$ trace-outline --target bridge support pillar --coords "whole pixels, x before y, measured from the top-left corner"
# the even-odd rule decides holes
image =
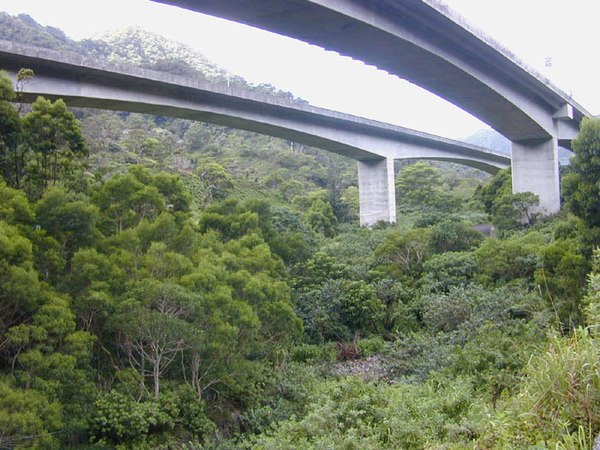
[[[527,142],[512,142],[512,181],[513,193],[531,192],[539,196],[541,212],[547,215],[556,214],[560,209],[560,189],[558,155],[558,143],[556,138],[545,141]]]
[[[371,226],[380,221],[392,223],[396,221],[395,181],[394,176],[394,161],[391,157],[382,159],[358,161],[358,168],[359,194],[360,216],[360,224],[363,226]]]

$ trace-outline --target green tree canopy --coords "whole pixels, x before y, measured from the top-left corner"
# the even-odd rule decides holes
[[[11,80],[4,71],[0,71],[0,172],[6,182],[13,187],[19,187],[24,168],[23,156],[18,147],[21,140],[21,121],[16,110],[11,102],[15,97]]]
[[[451,198],[443,189],[442,177],[440,171],[436,168],[425,162],[416,162],[401,169],[396,178],[396,189],[398,202],[399,206],[409,210],[414,209],[440,208],[447,209],[453,205]]]
[[[576,215],[585,221],[589,227],[600,227],[600,190],[600,119],[591,119],[587,118],[582,121],[579,135],[572,143],[575,154],[571,161],[571,166],[568,174],[563,178],[563,190],[569,209]]]
[[[28,190],[31,198],[39,198],[45,189],[60,182],[72,189],[83,169],[83,158],[89,153],[81,131],[80,123],[68,109],[64,101],[58,100],[54,102],[39,97],[32,105],[32,110],[22,118],[22,122],[25,144],[30,151],[31,157],[27,166],[28,182]]]

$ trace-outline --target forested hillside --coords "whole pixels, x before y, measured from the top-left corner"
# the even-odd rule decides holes
[[[0,448],[322,449],[590,448],[600,432],[600,254],[594,250],[600,241],[600,120],[586,120],[573,146],[576,155],[563,175],[564,212],[551,218],[540,216],[535,194],[512,194],[510,170],[488,177],[476,171],[449,164],[402,162],[397,165],[398,224],[359,228],[355,162],[311,148],[242,131],[162,117],[87,110],[69,110],[63,102],[39,99],[32,105],[21,105],[10,79],[0,73]],[[57,29],[41,27],[29,17],[0,14],[0,38],[95,55],[225,83],[246,84],[188,49],[137,29],[93,41],[73,42]],[[293,99],[269,86],[251,87]],[[23,81],[35,74],[22,70]]]

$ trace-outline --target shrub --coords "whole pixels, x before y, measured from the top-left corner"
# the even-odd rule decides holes
[[[315,363],[313,362],[331,361],[335,359],[336,351],[335,343],[323,344],[318,345],[316,344],[309,344],[303,343],[293,347],[290,352],[290,357],[293,362]]]
[[[95,403],[96,412],[91,419],[90,427],[93,441],[104,445],[143,442],[151,432],[172,429],[174,425],[174,419],[162,409],[160,403],[154,400],[143,402],[138,402],[128,396],[114,390],[101,396]]]
[[[362,449],[430,448],[433,442],[441,443],[439,448],[452,448],[448,445],[456,444],[456,448],[465,448],[465,444],[478,432],[477,423],[480,419],[476,398],[468,381],[457,379],[447,383],[416,385],[404,384],[392,385],[366,383],[357,378],[348,378],[326,383],[315,393],[304,417],[294,417],[275,425],[273,429],[247,441],[244,448],[261,449],[315,449],[319,448]]]
[[[380,352],[384,349],[385,343],[382,337],[378,335],[375,335],[370,337],[357,340],[357,346],[360,356],[364,357],[372,355]]]
[[[471,283],[479,272],[479,267],[474,253],[470,252],[447,252],[434,256],[424,264],[424,274],[421,279],[424,291],[437,292],[448,292],[451,288],[465,285]]]
[[[570,337],[552,337],[546,349],[534,355],[525,369],[525,377],[518,394],[508,400],[493,417],[484,434],[482,445],[487,448],[494,446],[500,448],[526,448],[532,445],[543,445],[547,448],[556,448],[578,439],[583,429],[586,437],[586,445],[591,448],[594,439],[600,431],[600,347],[598,342],[590,336],[586,330],[579,329]]]

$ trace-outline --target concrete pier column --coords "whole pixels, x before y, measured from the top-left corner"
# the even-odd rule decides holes
[[[558,155],[558,144],[556,139],[538,142],[512,142],[512,181],[513,193],[531,192],[539,196],[540,208],[544,214],[554,214],[560,211],[560,189]]]
[[[380,221],[392,223],[396,221],[395,179],[394,178],[394,160],[391,158],[382,158],[384,159],[358,161],[359,200],[360,210],[360,224],[363,226],[371,226]]]

